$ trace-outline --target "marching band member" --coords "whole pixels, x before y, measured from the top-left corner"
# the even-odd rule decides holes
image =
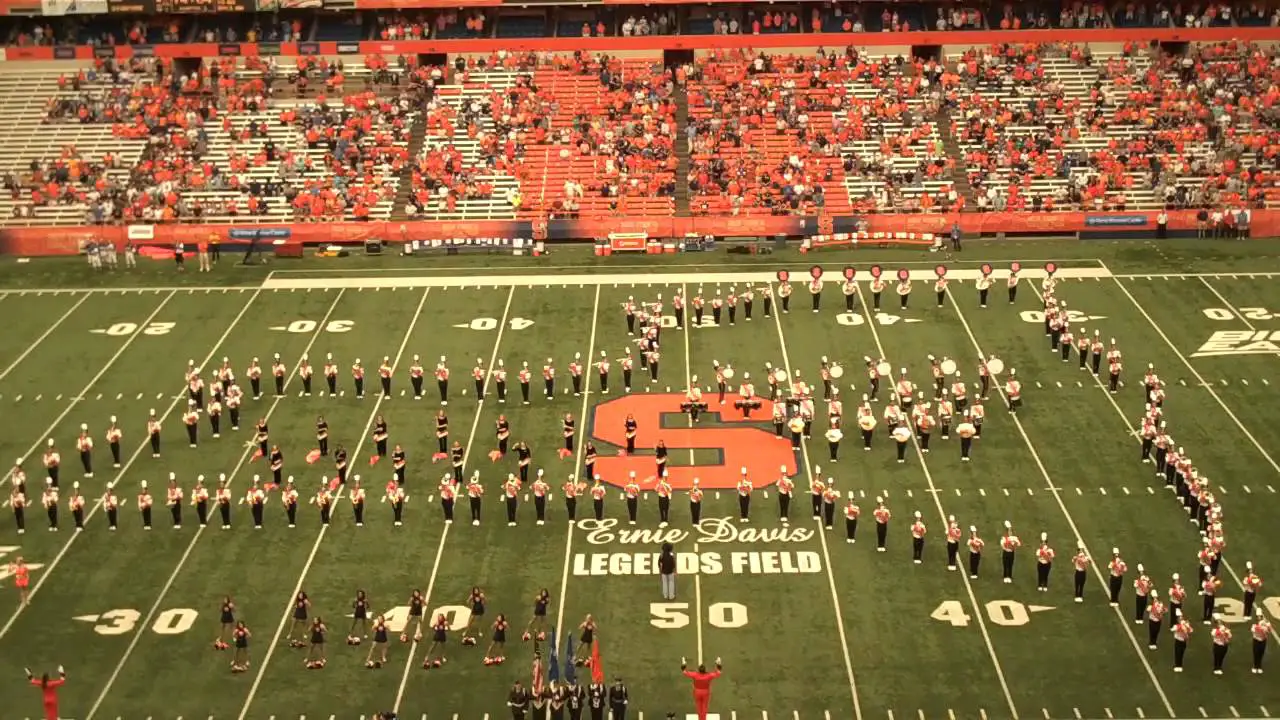
[[[1086,370],[1089,358],[1089,352],[1092,344],[1086,329],[1082,327],[1076,337],[1076,348],[1078,360],[1078,366],[1081,371]]]
[[[457,491],[457,484],[451,473],[446,473],[442,476],[439,486],[439,491],[442,513],[444,522],[447,526],[453,522]],[[387,487],[387,497],[393,504],[393,509],[398,496],[393,492],[392,483],[398,487],[402,486],[397,480],[393,480]]]
[[[519,495],[522,485],[521,481],[516,478],[514,474],[508,474],[507,480],[503,483],[502,488],[506,509],[508,527],[515,527],[517,524],[517,514],[519,499]]]
[[[262,529],[264,513],[264,507],[266,500],[266,495],[260,486],[260,480],[258,476],[254,476],[251,486],[247,491],[242,503],[250,506],[254,527],[256,529]]]
[[[628,519],[629,525],[635,525],[637,521],[638,505],[641,490],[636,478],[636,474],[633,470],[629,475],[628,481],[624,487],[623,491],[627,509]]]
[[[169,473],[169,484],[166,493],[166,503],[169,507],[171,513],[172,527],[176,530],[181,529],[182,519],[183,491],[177,484],[175,473]]]
[[[484,493],[484,488],[479,479],[479,473],[477,470],[467,482],[467,491],[469,502],[470,514],[473,526],[479,526],[481,518],[482,500]],[[455,474],[455,481],[459,481],[459,477]]]
[[[899,379],[895,386],[895,393],[902,410],[908,413],[910,412],[914,403],[915,386],[907,376],[907,372],[906,368],[901,368],[900,371]]]
[[[532,374],[527,361],[523,361],[521,369],[517,372],[517,379],[520,385],[522,400],[522,404],[526,405],[530,405],[530,385]]]
[[[939,277],[935,282],[934,288],[936,296],[936,306],[942,309],[945,305],[945,300],[947,291],[948,281],[945,277]]]
[[[504,360],[499,359],[495,368],[491,371],[491,375],[495,383],[495,387],[498,399],[498,403],[505,404],[507,383],[507,372],[505,368]]]
[[[1174,672],[1179,673],[1183,672],[1183,664],[1188,640],[1194,631],[1194,627],[1180,612],[1174,611],[1173,615],[1174,653]],[[1215,656],[1217,651],[1215,646]]]
[[[966,411],[956,429],[957,434],[960,438],[961,444],[961,461],[966,462],[970,461],[970,455],[973,439],[976,435],[976,427],[973,423],[971,414]]]
[[[1186,596],[1186,590],[1180,582],[1180,575],[1177,573],[1172,573],[1172,583],[1169,591],[1170,628],[1172,629],[1182,614]]]
[[[747,322],[751,322],[753,318],[754,295],[755,291],[749,286],[743,290],[742,296],[744,312],[744,318]],[[764,286],[761,290],[763,295],[767,298],[771,292],[769,286]],[[768,316],[768,311],[765,315]]]
[[[1021,546],[1021,540],[1014,533],[1011,522],[1006,519],[1005,524],[1005,532],[1000,541],[1002,553],[1002,581],[1006,584],[1012,583],[1014,565],[1016,552]]]
[[[186,411],[182,417],[182,421],[186,428],[190,448],[196,448],[198,445],[198,426],[199,414],[198,409],[194,400],[188,400],[188,406]]]
[[[13,512],[17,531],[19,535],[25,534],[25,511],[26,503],[25,484],[20,482],[14,482],[10,492],[8,503]]]
[[[816,313],[820,312],[821,296],[823,288],[823,283],[821,279],[816,278],[811,280],[809,287],[809,291],[811,295],[812,312]],[[784,312],[786,312],[785,305]]]
[[[828,443],[830,460],[833,464],[838,462],[839,445],[843,437],[843,433],[839,427],[837,421],[830,426],[825,435],[826,439]]]
[[[536,525],[545,525],[546,503],[547,497],[550,491],[550,486],[543,478],[543,471],[539,469],[535,480],[531,488],[534,500],[535,507]]]
[[[739,515],[739,523],[745,523],[749,521],[749,510],[751,501],[751,497],[754,486],[747,474],[747,468],[741,467],[741,475],[736,487],[738,495]]]
[[[873,515],[876,525],[877,547],[877,552],[885,552],[888,529],[888,524],[892,516],[890,511],[885,504],[882,497],[876,497],[876,506],[873,511]]]
[[[758,408],[762,405],[761,401],[757,399],[753,383],[750,382],[750,372],[744,372],[742,376],[742,382],[739,388],[739,400],[735,402],[736,408],[740,410],[743,418],[749,418],[751,411]],[[772,373],[767,373],[771,380],[771,384],[774,382]]]
[[[148,483],[144,479],[141,483],[140,492],[137,498],[137,505],[140,511],[143,525],[143,529],[149,531],[152,526],[152,506],[153,502],[152,497],[148,489]]]
[[[261,398],[261,383],[262,369],[259,363],[259,358],[253,357],[245,375],[249,378],[254,399],[257,400]]]
[[[968,385],[963,381],[961,372],[957,371],[954,375],[955,381],[951,387],[951,394],[954,399],[954,406],[957,411],[964,413],[968,406]]]
[[[1142,441],[1141,460],[1144,464],[1149,464],[1153,461],[1151,457],[1156,438],[1159,433],[1158,423],[1148,416],[1144,416],[1141,422],[1140,436]],[[1150,403],[1146,407],[1150,409]]]
[[[1127,565],[1121,557],[1118,548],[1112,548],[1112,559],[1108,562],[1109,578],[1109,601],[1111,606],[1118,607],[1120,594],[1122,589],[1123,579],[1127,569]]]
[[[927,528],[922,519],[922,513],[919,511],[914,511],[914,521],[910,527],[910,531],[912,538],[912,555],[914,564],[922,564],[922,555],[924,547],[924,540],[927,533]]]
[[[1117,394],[1122,370],[1122,357],[1121,353],[1116,346],[1116,342],[1113,338],[1111,341],[1111,347],[1107,354],[1107,358],[1109,371],[1109,378],[1108,389],[1111,394]]]
[[[789,314],[789,302],[792,292],[791,282],[787,282],[779,282],[776,293],[783,314]],[[766,310],[766,316],[770,312]]]
[[[655,489],[658,499],[658,506],[660,519],[659,528],[664,528],[668,526],[669,520],[670,501],[673,490],[667,478],[665,476],[658,479]]]
[[[466,452],[460,442],[455,441],[452,446],[450,452],[450,458],[455,480],[459,483],[463,482]],[[525,477],[522,470],[522,480]],[[522,466],[528,463],[522,462]],[[518,445],[517,449],[519,452],[520,448]]]
[[[229,530],[231,527],[231,492],[228,486],[228,481],[225,475],[220,473],[218,487],[215,492],[215,500],[217,504],[221,518],[222,524],[222,530]]]
[[[388,483],[385,489],[383,501],[391,505],[393,512],[393,527],[402,527],[404,502],[408,499],[403,486],[393,480]],[[449,482],[450,496],[449,510],[445,520],[446,524],[452,524],[452,500],[453,484]],[[452,477],[446,474],[446,478]]]
[[[220,438],[220,420],[223,408],[221,400],[222,396],[220,392],[215,392],[212,397],[207,409],[207,415],[209,419],[211,434],[213,438]]]
[[[80,486],[79,481],[74,481],[71,495],[68,501],[69,510],[71,511],[76,531],[79,532],[84,530],[84,522],[85,518],[84,507],[85,501],[79,490]]]
[[[991,376],[989,363],[995,356],[993,355],[989,358],[983,358],[980,354],[978,367],[979,381],[979,386],[978,391],[975,396],[975,402],[979,400],[987,400],[989,396]]]
[[[881,276],[874,276],[869,285],[873,298],[873,310],[878,312],[881,308],[881,297],[887,285]]]
[[[1213,648],[1213,675],[1222,675],[1225,659],[1232,637],[1232,632],[1227,626],[1224,618],[1220,615],[1215,615],[1213,619],[1216,624],[1212,632]]]
[[[109,483],[103,496],[102,504],[106,509],[109,527],[109,531],[115,531],[118,527],[118,511],[119,501],[114,492],[114,483]]]
[[[188,375],[188,399],[193,402],[196,403],[197,407],[203,408],[204,404],[204,382],[200,375],[201,370],[193,365],[192,361],[188,361],[191,369]]]
[[[632,374],[634,362],[629,348],[624,350],[624,356],[618,360],[621,369],[623,373],[623,378],[624,392],[631,393],[632,381]]]
[[[122,463],[121,456],[121,441],[123,436],[123,432],[119,427],[117,423],[117,418],[113,415],[110,419],[110,423],[105,435],[112,455],[113,463],[113,468],[120,468]]]
[[[977,579],[981,562],[982,554],[985,543],[979,535],[975,525],[969,526],[970,536],[967,542],[968,552],[969,550],[968,564],[969,575],[971,579]]]
[[[1243,587],[1244,593],[1243,601],[1244,609],[1243,613],[1245,617],[1249,617],[1253,615],[1257,594],[1263,585],[1263,581],[1254,571],[1254,566],[1252,561],[1246,561],[1245,566],[1246,574],[1241,583]]]
[[[50,438],[47,441],[47,447],[42,459],[44,466],[46,470],[47,478],[55,489],[58,487],[59,474],[61,461],[60,454],[56,447],[54,439]]]
[[[855,311],[856,297],[858,291],[856,282],[851,279],[846,279],[842,284],[842,291],[844,296],[845,310],[851,313]]]
[[[80,428],[81,432],[77,439],[77,448],[83,468],[85,478],[93,478],[92,459],[93,438],[88,434],[88,424],[81,424]]]
[[[331,511],[334,500],[334,495],[330,492],[328,479],[321,477],[319,488],[311,500],[312,504],[316,505],[319,511],[321,526],[328,526],[331,519]]]
[[[941,390],[941,396],[938,402],[938,423],[940,427],[940,436],[942,440],[948,440],[950,435],[953,416],[954,414],[954,405],[950,398],[949,391],[945,388]]]
[[[933,417],[929,413],[929,403],[922,400],[917,404],[918,412],[915,419],[916,433],[920,446],[921,453],[929,454],[929,443],[933,427],[936,423]]]
[[[946,558],[947,569],[954,572],[958,566],[958,558],[960,542],[963,536],[963,532],[954,515],[949,515],[947,519],[947,524],[945,532]]]
[[[230,362],[229,358],[224,356],[222,359],[222,367],[214,373],[222,393],[225,394],[230,386],[235,383],[235,374]]]
[[[1221,586],[1221,581],[1216,578],[1212,573],[1210,568],[1206,566],[1202,568],[1203,579],[1200,593],[1203,597],[1203,609],[1202,622],[1206,625],[1210,625],[1216,611],[1216,592]]]
[[[678,290],[672,297],[672,304],[675,320],[676,329],[684,330],[684,298]]]
[[[1055,352],[1059,351],[1063,333],[1067,322],[1065,311],[1065,303],[1061,303],[1061,308],[1053,305],[1048,306],[1045,311],[1049,326],[1050,347],[1051,351]]]
[[[993,282],[989,272],[983,272],[976,282],[976,286],[979,294],[979,303],[980,307],[985,309],[987,306],[989,291]]]
[[[906,462],[905,458],[906,448],[912,437],[912,432],[906,425],[906,419],[900,419],[898,425],[892,430],[891,435],[897,443],[897,462],[901,464]]]
[[[313,375],[313,368],[311,367],[307,353],[303,353],[297,372],[298,376],[301,380],[303,384],[303,395],[307,397],[311,396],[312,381]]]
[[[1010,369],[1008,378],[1005,384],[1005,393],[1007,397],[1009,413],[1016,414],[1022,404],[1021,393],[1021,383],[1016,377],[1016,369]]]
[[[442,355],[435,371],[438,392],[440,396],[441,405],[445,407],[448,403],[448,389],[449,371],[446,364],[446,357]],[[477,358],[472,370],[472,375],[477,402],[483,401],[485,396],[485,387],[487,375],[481,358]]]
[[[859,515],[860,517],[860,507],[856,504],[853,491],[849,491],[847,495],[847,502],[844,509],[846,532],[846,543],[851,544],[856,543],[856,534]]]
[[[693,300],[694,316],[694,325],[700,328],[703,326],[703,322],[705,301],[702,296],[702,288],[699,288]]]
[[[702,507],[703,493],[699,485],[701,481],[696,476],[693,481],[693,485],[689,491],[689,504],[691,519],[691,523],[696,526],[700,524]]]
[[[1272,625],[1262,610],[1258,608],[1255,621],[1250,627],[1250,632],[1252,639],[1252,661],[1251,674],[1263,674],[1262,664],[1269,638],[1272,633]]]
[[[1145,572],[1143,564],[1139,563],[1137,566],[1138,576],[1134,581],[1133,585],[1135,593],[1135,624],[1141,624],[1148,607],[1148,599],[1154,588],[1154,584]]]
[[[284,487],[281,492],[281,502],[286,512],[287,527],[291,529],[296,528],[296,517],[299,494],[295,486],[293,478],[290,476],[286,481]]]
[[[840,493],[834,486],[834,478],[828,477],[825,483],[825,488],[823,494],[823,506],[822,508],[824,529],[829,531],[833,528],[836,505],[840,498]],[[821,469],[815,466],[813,471],[817,472]]]
[[[691,375],[689,386],[686,392],[685,405],[685,409],[690,415],[691,422],[697,424],[699,421],[699,416],[702,411],[706,409],[706,405],[703,401],[702,389],[698,385],[698,375]]]
[[[393,372],[389,356],[384,356],[378,370],[383,399],[388,400],[392,398],[391,388],[391,384]]]
[[[357,528],[363,527],[363,523],[365,499],[365,491],[360,485],[359,475],[353,478],[353,486],[351,489],[349,499],[352,506],[353,516],[354,521]]]
[[[326,353],[326,361],[323,370],[329,396],[337,396],[337,381],[338,367],[333,358],[332,353]]]
[[[596,368],[598,376],[598,386],[601,394],[608,394],[609,390],[609,384],[610,362],[607,355],[607,351],[601,349],[600,354],[600,359],[596,363]],[[677,317],[682,319],[682,310],[677,309]]]
[[[1060,356],[1063,363],[1069,362],[1070,358],[1070,353],[1074,344],[1074,337],[1071,331],[1070,322],[1064,324],[1063,330],[1060,339]]]
[[[899,280],[896,288],[900,301],[900,310],[906,310],[908,307],[910,294],[912,290],[912,283],[909,276],[905,279]]]
[[[229,387],[226,394],[226,407],[229,414],[232,430],[239,430],[240,408],[243,397],[243,393],[239,386],[233,383]]]
[[[414,400],[421,400],[423,387],[423,381],[425,373],[419,354],[414,354],[408,372]]]
[[[59,500],[57,488],[52,479],[46,479],[46,487],[43,494],[42,501],[47,513],[49,524],[49,531],[54,532],[58,531],[58,506]]]
[[[273,360],[272,368],[275,390],[276,397],[283,397],[286,379],[287,369],[281,359],[280,355],[276,353]]]
[[[779,521],[784,525],[789,524],[789,510],[794,488],[794,483],[787,473],[787,468],[785,465],[780,468],[780,478],[775,482],[775,486],[778,496]]]
[[[542,370],[544,381],[544,395],[547,400],[553,400],[555,395],[554,391],[555,385],[555,370],[552,358],[547,358],[546,363]]]
[[[712,316],[713,324],[718,327],[721,326],[722,315],[724,302],[720,294],[720,290],[716,289],[715,296],[712,300]]]
[[[356,358],[353,363],[351,370],[354,388],[357,399],[364,399],[364,384],[365,372],[360,359]]]
[[[1148,640],[1148,649],[1153,650],[1158,649],[1158,640],[1163,624],[1163,619],[1167,609],[1164,603],[1159,600],[1158,590],[1152,588],[1150,592],[1150,603],[1147,608]],[[1138,625],[1143,621],[1139,617]]]
[[[1008,300],[1010,305],[1015,304],[1019,281],[1019,276],[1017,270],[1011,270],[1007,282]]]
[[[1049,545],[1047,538],[1047,533],[1042,532],[1040,538],[1040,544],[1036,551],[1037,571],[1037,590],[1041,592],[1047,592],[1050,573],[1056,553],[1053,548]]]
[[[805,427],[805,422],[803,418],[797,415],[788,421],[788,427],[790,434],[791,446],[793,450],[798,451],[801,449],[801,442]]]
[[[636,311],[637,307],[633,296],[629,296],[626,302],[622,303],[622,307],[624,312],[628,336],[634,336],[636,328]]]
[[[985,409],[980,401],[986,398],[976,398],[970,407],[968,413],[974,428],[974,437],[981,439],[985,413]]]
[[[1090,346],[1091,356],[1091,364],[1092,372],[1095,376],[1099,374],[1103,355],[1104,346],[1100,334],[1100,330],[1095,329],[1092,341]]]

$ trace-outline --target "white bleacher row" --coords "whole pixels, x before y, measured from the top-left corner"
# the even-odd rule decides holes
[[[109,153],[119,158],[119,168],[108,173],[124,181],[141,156],[148,140],[115,137],[110,124],[83,124],[73,119],[45,122],[47,100],[56,97],[72,97],[112,87],[109,79],[103,78],[85,84],[79,92],[58,87],[58,78],[91,66],[83,62],[0,64],[0,93],[11,101],[0,105],[0,124],[13,139],[0,144],[0,176],[12,172],[25,179],[34,160],[56,160],[67,145],[73,145],[84,159],[96,162]],[[326,148],[309,149],[297,128],[281,125],[277,117],[284,108],[311,106],[311,99],[279,98],[271,101],[269,109],[256,113],[239,112],[232,116],[231,125],[239,130],[256,119],[267,135],[242,142],[231,139],[217,120],[207,125],[208,154],[204,157],[225,170],[232,152],[252,156],[270,139],[281,152],[294,151],[300,158],[311,157],[317,168],[309,172],[301,169],[291,182],[299,186],[309,179],[322,180],[330,175],[322,163]],[[247,193],[242,190],[208,190],[182,192],[184,199],[201,201],[206,207],[202,222],[279,222],[292,220],[292,212],[283,197],[263,198],[268,212],[261,218],[233,217],[222,213],[224,201],[235,198],[243,212]],[[31,217],[14,218],[14,207],[31,205],[26,190],[17,199],[0,192],[0,226],[73,225],[88,222],[88,206],[80,204],[57,204],[34,208]],[[263,182],[281,180],[278,163],[256,167],[252,165],[240,176],[244,186],[255,179]],[[372,73],[363,63],[343,58],[348,91]],[[389,219],[393,206],[392,200],[383,200],[370,210],[372,219]],[[374,170],[395,188],[400,180],[388,164],[377,165]],[[257,71],[239,68],[236,77],[246,79],[257,76]],[[417,113],[412,111],[404,117],[411,123]]]

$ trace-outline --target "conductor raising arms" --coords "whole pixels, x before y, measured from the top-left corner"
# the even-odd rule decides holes
[[[707,671],[705,664],[700,664],[695,672],[687,669],[687,660],[682,658],[681,670],[685,676],[691,678],[693,682],[693,690],[696,712],[699,720],[706,720],[709,706],[711,685],[714,680],[721,676],[722,666],[721,658],[717,657],[715,663],[716,669],[711,672]]]
[[[43,702],[46,720],[58,720],[58,688],[66,682],[66,674],[64,668],[60,665],[58,669],[59,678],[51,679],[48,673],[43,674],[40,678],[36,678],[30,670],[25,671],[30,684],[41,688],[43,695]]]

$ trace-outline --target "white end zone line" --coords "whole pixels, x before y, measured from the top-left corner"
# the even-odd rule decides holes
[[[0,373],[0,381],[5,378],[65,321],[71,315],[92,295],[86,293],[54,322],[12,362]]]
[[[1009,416],[1019,433],[1051,492],[1079,545],[1092,558],[1097,557],[1088,548],[1069,510],[1030,438],[1017,415],[1012,413]],[[1112,607],[1113,612],[1131,643],[1159,697],[1170,717],[1176,717],[1176,713],[1150,663],[1120,607]],[[975,349],[985,358],[985,353],[973,332],[965,316],[952,292],[948,290],[948,294],[952,295],[950,303]],[[1090,562],[1090,567],[1099,584],[1106,588],[1107,582],[1097,562]],[[997,380],[992,383],[1007,408],[1008,398],[1001,383]]]
[[[1115,284],[1151,326],[1192,375],[1205,389],[1242,433],[1276,472],[1280,474],[1280,465],[1266,450],[1238,417],[1199,372],[1195,368],[1185,354],[1181,352],[1159,325],[1119,279],[1115,279]]]
[[[572,543],[575,526],[566,522],[565,552],[559,593],[556,623],[556,631],[557,643],[564,639],[564,616],[568,583],[572,558]],[[588,352],[586,356],[588,369],[594,358],[599,321],[601,286],[597,284],[594,298],[592,320],[588,343]],[[582,467],[583,457],[588,439],[585,435],[578,444],[574,460],[573,473],[575,477]],[[587,425],[585,420],[589,407],[590,381],[584,383],[582,404],[578,420],[583,426]],[[564,658],[561,662],[572,663],[574,658]],[[584,482],[591,483],[592,478],[586,478]],[[400,701],[397,697],[397,709]]]
[[[173,297],[175,293],[170,293],[157,306],[92,378],[58,417],[49,426],[31,448],[23,454],[24,458],[37,451],[63,420],[77,405],[94,385],[124,353],[136,338],[142,335],[144,330]],[[29,595],[31,599],[40,591],[80,534],[73,532],[54,558],[42,572],[39,580],[32,588]],[[19,604],[10,618],[0,629],[0,639],[7,635],[26,606]],[[122,477],[140,454],[147,443],[145,439],[128,462],[116,475],[116,480]],[[252,297],[235,319],[219,341],[219,345],[239,320],[252,302]],[[85,518],[86,524],[95,515],[101,504],[100,497],[89,510]],[[175,400],[166,411],[166,416],[178,404]],[[210,357],[215,353],[211,350]]]
[[[958,573],[969,597],[978,624],[1004,696],[1011,713],[1011,717],[1017,720],[1019,714],[988,628],[982,606],[979,602],[968,575],[963,569]],[[922,471],[928,485],[941,521],[945,527],[948,521],[948,516],[940,498],[940,494],[934,480],[926,458],[919,444],[918,436],[913,431],[912,442],[918,464]],[[879,355],[883,358],[887,356],[875,322],[870,322],[869,326]],[[867,315],[868,321],[872,319],[860,285],[857,288],[859,311]],[[954,296],[950,305],[956,305]],[[891,396],[887,402],[892,402]]]
[[[855,720],[862,720],[863,716],[841,607],[826,537],[821,518],[815,518],[815,531],[820,541],[838,633],[849,685]],[[780,315],[780,311],[776,306],[773,313],[783,362],[789,378],[794,377]],[[808,445],[805,441],[800,443],[805,467],[797,470],[804,476],[811,478],[815,472],[809,456]],[[1013,717],[1018,717],[1015,710]]]
[[[673,273],[602,273],[551,275],[482,275],[362,277],[304,278],[267,278],[261,288],[267,290],[337,288],[422,288],[507,287],[628,285],[642,283],[648,285],[679,285],[684,283],[723,284],[750,282],[776,283],[776,270],[743,272]],[[1054,276],[1062,279],[1111,278],[1110,271],[1100,268],[1060,268]],[[975,268],[950,270],[947,277],[953,280],[977,280],[982,272]],[[932,268],[910,270],[912,281],[933,281],[937,276]],[[834,285],[844,281],[838,268],[832,268],[823,281]],[[1046,277],[1045,270],[1027,268],[1020,273],[1025,277],[1035,279]]]
[[[498,324],[494,346],[490,357],[482,387],[485,397],[489,397],[487,391],[492,374],[492,370],[496,362],[504,332],[507,327],[515,290],[513,285],[509,291],[501,319]],[[442,530],[424,594],[424,606],[429,608],[451,525],[446,523]],[[407,654],[405,667],[397,690],[392,712],[399,712],[413,664],[416,651],[421,641],[414,639]],[[475,413],[467,442],[464,448],[463,464],[465,468],[470,455],[484,406],[484,400],[478,400]],[[247,701],[239,720],[244,720],[248,707]],[[286,610],[285,621],[289,617]]]
[[[150,627],[164,600],[183,569],[208,525],[197,526],[182,555],[167,579],[155,601],[133,634],[123,654],[84,719],[91,720],[105,700],[144,634],[142,628]],[[340,301],[345,291],[339,291],[330,307],[312,335],[302,354],[308,353],[327,325],[328,320]],[[227,476],[229,488],[255,448],[251,446],[245,449],[237,463]],[[276,409],[284,395],[275,397],[262,417],[269,419]],[[285,380],[285,391],[295,377],[302,361],[301,356]],[[200,367],[207,364],[236,323],[233,323]],[[142,453],[145,442],[130,460],[130,464]],[[183,399],[181,394],[173,402],[166,414]],[[258,296],[256,292],[250,302]],[[248,303],[241,313],[249,307]]]
[[[289,621],[293,604],[293,599],[300,591],[330,525],[324,524],[319,529],[314,543],[299,575],[297,583],[285,604],[285,610],[260,664],[241,711],[238,717],[242,720],[246,717],[272,657],[280,644],[280,638]],[[429,287],[423,293],[392,363],[393,372],[399,365],[430,291]],[[379,391],[368,419],[359,437],[360,443],[357,448],[366,448],[369,441],[370,431],[385,396]],[[328,323],[329,313],[318,325],[313,341]],[[340,487],[334,496],[331,508],[335,508],[345,488]],[[341,290],[330,309],[330,314],[337,305],[345,290]],[[359,456],[359,449],[350,458],[349,467],[355,467],[355,461]],[[297,374],[296,368],[292,375]]]

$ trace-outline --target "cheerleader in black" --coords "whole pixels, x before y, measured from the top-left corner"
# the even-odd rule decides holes
[[[463,631],[462,644],[470,646],[476,645],[478,641],[474,631],[477,625],[482,626],[485,612],[485,594],[478,586],[473,588],[468,598],[471,611],[467,626]]]
[[[385,617],[380,615],[374,622],[374,640],[365,663],[366,667],[372,669],[378,669],[387,663],[388,639],[388,630]],[[379,654],[379,659],[375,661],[374,655]]]
[[[522,637],[523,641],[528,641],[534,637],[535,631],[537,640],[541,641],[545,640],[545,630],[547,609],[550,597],[549,591],[544,588],[535,595],[535,605],[533,611],[533,616],[527,628]]]
[[[319,449],[321,456],[328,456],[329,452],[329,439],[328,424],[323,416],[318,416],[316,423],[316,433]]]
[[[408,632],[411,626],[414,628],[413,638],[414,642],[418,642],[422,640],[423,636],[422,630],[424,619],[424,608],[425,602],[423,594],[420,590],[416,589],[411,592],[411,597],[409,601],[409,618],[404,631],[400,638],[401,642],[408,642],[409,636]]]
[[[509,626],[504,614],[499,614],[492,626],[492,641],[486,652],[484,660],[484,665],[499,665],[505,661],[504,651],[506,639],[506,632]]]
[[[428,650],[423,663],[423,669],[438,668],[448,661],[445,655],[445,645],[449,628],[449,623],[445,614],[439,614],[433,626],[433,642]],[[438,652],[438,657],[432,657]]]
[[[387,456],[387,444],[388,434],[387,423],[380,414],[375,421],[375,427],[373,433],[373,437],[376,447],[376,456],[380,458]]]
[[[318,617],[312,622],[310,629],[310,642],[305,664],[308,669],[321,669],[326,665],[325,646],[325,640],[327,629],[323,622],[322,618]]]
[[[580,642],[573,659],[574,663],[579,666],[585,666],[590,657],[596,628],[596,623],[592,615],[588,614],[580,625]]]
[[[231,662],[231,668],[232,672],[244,672],[248,667],[250,663],[248,654],[249,640],[252,634],[242,621],[237,623],[232,634],[235,648],[233,659]]]
[[[303,640],[306,630],[310,603],[305,591],[300,591],[295,598],[293,612],[293,622],[287,637],[290,646],[296,648],[307,647]],[[297,638],[294,637],[297,632]]]
[[[347,645],[359,645],[363,639],[367,639],[369,632],[369,603],[365,590],[358,590],[353,603],[353,620],[347,638]],[[357,635],[357,628],[361,630]]]
[[[444,410],[439,410],[436,417],[436,433],[438,444],[438,453],[445,454],[448,452],[449,442],[449,422],[446,414]]]
[[[222,601],[220,615],[220,632],[215,640],[214,647],[218,650],[226,650],[229,646],[226,640],[236,627],[234,615],[235,606],[232,597],[228,596]]]

